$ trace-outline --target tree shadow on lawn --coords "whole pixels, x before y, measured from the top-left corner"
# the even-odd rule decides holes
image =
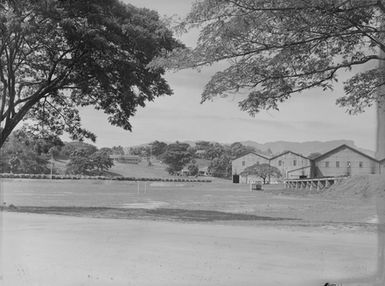
[[[260,216],[249,214],[230,213],[226,212],[202,210],[172,209],[166,208],[150,209],[136,208],[128,209],[99,207],[43,207],[21,206],[19,207],[3,207],[2,209],[10,212],[29,213],[62,215],[84,217],[104,218],[127,219],[143,219],[164,220],[201,222],[224,221],[272,221],[293,220],[297,220],[299,219]]]

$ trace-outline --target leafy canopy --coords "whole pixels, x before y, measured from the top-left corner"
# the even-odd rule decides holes
[[[42,128],[56,134],[62,134],[65,130],[75,139],[89,138],[95,141],[95,135],[81,127],[78,106],[92,106],[107,113],[110,124],[131,130],[130,117],[134,115],[138,106],[144,107],[147,101],[151,101],[161,95],[170,95],[172,91],[163,77],[164,72],[163,68],[148,69],[147,65],[164,50],[169,51],[182,45],[173,38],[172,33],[160,19],[156,12],[123,4],[116,0],[0,0],[0,90],[1,146],[19,122],[24,119],[30,119]]]
[[[255,175],[263,179],[264,183],[266,183],[266,179],[272,176],[277,178],[281,176],[279,169],[266,163],[262,163],[264,164],[255,164],[246,168],[242,171],[241,175]]]
[[[25,126],[24,127],[13,132],[1,149],[0,156],[0,172],[7,173],[19,173],[30,174],[49,173],[49,169],[47,166],[48,162],[48,158],[50,158],[49,151],[52,147],[59,147],[63,144],[59,138],[51,138],[51,140],[46,139],[45,141],[38,137]]]
[[[161,158],[162,162],[168,165],[167,170],[170,174],[174,174],[182,170],[186,164],[187,164],[191,161],[192,157],[190,153],[189,151],[188,153],[189,145],[187,145],[189,144],[176,142],[168,145],[165,152],[161,155]]]
[[[151,66],[157,67],[161,66],[175,69],[196,68],[226,61],[226,68],[216,73],[206,85],[202,95],[202,101],[210,100],[217,96],[224,96],[241,91],[247,91],[248,95],[239,102],[240,108],[253,115],[261,109],[278,109],[278,104],[284,101],[294,94],[316,87],[326,90],[331,89],[340,70],[349,70],[356,66],[366,64],[366,70],[358,73],[344,83],[345,95],[337,99],[338,104],[347,108],[350,113],[359,113],[385,95],[377,92],[378,88],[385,85],[385,70],[378,68],[378,62],[385,62],[385,3],[381,0],[280,0],[276,1],[264,0],[200,0],[194,4],[189,14],[176,29],[183,32],[193,28],[199,28],[201,33],[195,48],[180,48],[154,61]]]
[[[209,171],[212,176],[216,177],[227,178],[231,177],[232,161],[230,156],[225,154],[220,155],[222,156],[213,159],[210,164],[208,168]]]

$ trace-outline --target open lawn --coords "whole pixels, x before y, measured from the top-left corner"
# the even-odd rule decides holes
[[[328,193],[311,193],[304,191],[287,191],[276,185],[266,186],[264,191],[250,192],[248,185],[235,185],[227,181],[218,181],[211,183],[201,183],[139,182],[139,190],[136,182],[79,180],[74,181],[54,180],[34,180],[20,179],[1,181],[1,199],[8,207],[0,213],[2,226],[1,231],[0,285],[39,285],[44,286],[103,285],[195,285],[288,285],[303,286],[322,285],[328,281],[341,281],[346,285],[373,285],[361,283],[363,279],[370,279],[376,269],[379,236],[376,231],[376,214],[375,199],[370,196],[338,196]]]
[[[22,206],[35,207],[78,207],[77,216],[82,208],[93,207],[132,209],[174,209],[195,211],[194,215],[200,211],[212,211],[279,218],[295,219],[302,223],[309,222],[313,223],[318,222],[360,223],[364,224],[373,220],[376,214],[374,198],[341,198],[337,199],[322,196],[322,194],[308,194],[303,191],[296,196],[295,193],[281,190],[281,186],[265,186],[265,192],[250,192],[248,185],[233,184],[227,181],[208,183],[139,182],[139,191],[137,182],[115,181],[79,180],[72,181],[56,180],[33,180],[22,179],[18,180],[2,180],[2,200],[8,205],[12,204],[23,210]],[[74,209],[67,209],[69,214]],[[66,212],[61,208],[60,213]]]

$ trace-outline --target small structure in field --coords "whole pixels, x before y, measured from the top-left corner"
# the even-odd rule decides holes
[[[198,175],[201,176],[208,176],[212,175],[210,174],[208,166],[204,167],[199,168]]]

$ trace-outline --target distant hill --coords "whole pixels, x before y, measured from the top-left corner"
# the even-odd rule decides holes
[[[240,141],[244,145],[253,147],[265,153],[269,148],[274,154],[278,154],[284,151],[289,150],[307,156],[312,153],[324,153],[343,144],[350,146],[370,156],[374,157],[375,153],[374,151],[362,148],[356,146],[353,140],[334,140],[330,141],[312,141],[300,142],[278,141],[270,142],[261,144],[254,141]],[[191,147],[195,146],[195,143],[202,140],[193,141],[181,141],[180,142],[189,144]],[[149,145],[147,144],[143,144],[134,147]],[[219,143],[225,145],[231,145],[231,143],[227,144]],[[216,143],[218,142],[210,141],[212,143]],[[172,142],[164,142],[169,144]],[[127,150],[130,148],[126,146]]]
[[[131,177],[145,177],[149,178],[154,177],[158,178],[161,177],[170,177],[166,170],[166,166],[160,163],[158,160],[152,159],[151,161],[153,165],[149,167],[146,160],[142,160],[139,164],[126,164],[115,162],[113,167],[108,171],[122,176]]]
[[[270,148],[273,153],[277,154],[287,150],[290,150],[297,153],[302,154],[306,156],[312,153],[324,153],[343,144],[345,144],[359,150],[364,153],[370,156],[374,156],[374,151],[369,150],[357,147],[353,140],[335,140],[331,141],[323,141],[325,142],[318,141],[298,142],[278,141],[274,142],[270,142],[262,144],[252,141],[246,141],[240,142],[244,145],[253,147],[262,151],[266,151]]]

